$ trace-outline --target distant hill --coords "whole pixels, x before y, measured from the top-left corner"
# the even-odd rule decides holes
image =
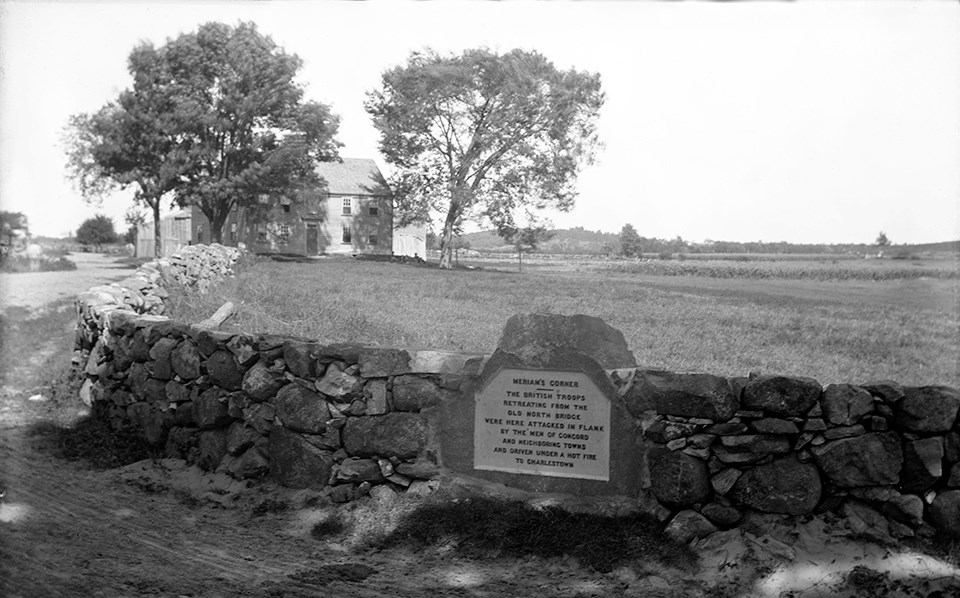
[[[703,243],[686,242],[681,239],[666,240],[641,237],[641,248],[644,253],[675,253],[696,254],[700,253],[793,254],[872,254],[878,251],[876,245],[862,244],[801,244],[781,242],[736,242],[714,241]],[[554,237],[538,248],[537,253],[566,254],[588,254],[598,255],[619,252],[619,233],[585,230],[582,226],[569,229],[556,229]],[[886,248],[885,253],[891,256],[916,256],[955,253],[960,253],[960,240],[947,242],[920,244],[895,244]],[[513,248],[493,231],[481,231],[461,235],[461,239],[467,243],[470,249],[482,252],[512,252]]]
[[[616,247],[620,236],[616,233],[605,233],[601,231],[592,231],[586,230],[581,227],[576,227],[571,229],[556,229],[554,238],[544,243],[538,250],[539,253],[596,254],[604,254],[605,246]],[[513,251],[511,247],[494,231],[481,231],[461,235],[461,239],[468,243],[471,249],[483,252]]]

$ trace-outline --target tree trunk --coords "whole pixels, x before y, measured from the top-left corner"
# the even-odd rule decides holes
[[[217,214],[215,218],[210,219],[211,244],[215,243],[222,244],[222,230],[226,220],[228,212],[224,212],[220,214]]]
[[[451,269],[453,256],[453,238],[454,220],[449,214],[444,225],[443,236],[442,236],[440,252],[441,253],[439,266],[443,269]]]
[[[160,218],[159,199],[151,203],[154,221],[154,234],[155,246],[154,257],[158,259],[162,257],[162,246],[161,223]]]

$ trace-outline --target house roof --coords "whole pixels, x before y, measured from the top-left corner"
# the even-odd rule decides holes
[[[376,195],[390,195],[391,191],[373,159],[342,158],[340,162],[320,162],[315,170],[327,183],[327,192],[337,194]]]

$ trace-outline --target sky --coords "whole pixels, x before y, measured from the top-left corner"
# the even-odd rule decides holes
[[[617,232],[628,222],[644,237],[809,243],[871,243],[882,230],[894,244],[960,240],[960,2],[625,2],[229,2],[51,2],[0,0],[0,209],[26,214],[33,234],[61,237],[98,212],[112,217],[119,231],[133,193],[118,193],[97,206],[86,205],[67,177],[61,135],[70,115],[98,110],[131,84],[126,61],[131,49],[144,40],[159,45],[206,22],[252,21],[286,51],[305,61],[299,77],[309,99],[328,103],[341,118],[342,157],[374,158],[387,175],[391,170],[378,151],[378,135],[362,106],[368,92],[376,89],[385,70],[404,63],[411,52],[428,47],[445,54],[481,46],[502,52],[517,48],[539,51],[560,67],[600,73],[607,98],[597,126],[603,146],[579,177],[577,206],[570,213],[549,212],[544,215],[554,226]]]

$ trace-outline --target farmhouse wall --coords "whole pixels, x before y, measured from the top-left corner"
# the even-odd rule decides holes
[[[163,453],[241,479],[270,478],[285,486],[318,490],[339,502],[355,499],[380,486],[396,491],[413,490],[469,468],[460,453],[445,454],[449,436],[474,437],[470,414],[474,391],[491,361],[515,364],[541,358],[526,351],[538,341],[551,352],[558,346],[549,318],[535,323],[547,332],[513,347],[532,327],[508,336],[495,356],[324,343],[316,340],[207,330],[163,317],[164,282],[171,279],[203,287],[229,274],[239,252],[231,248],[194,246],[178,255],[149,264],[121,283],[96,287],[78,297],[77,361],[87,376],[80,395],[116,429],[136,429]],[[682,540],[737,526],[750,511],[800,516],[830,511],[844,515],[852,529],[882,539],[934,534],[938,529],[960,538],[960,391],[942,386],[904,387],[889,381],[824,386],[814,379],[771,375],[733,377],[644,369],[625,356],[616,336],[604,333],[577,341],[606,368],[602,384],[624,408],[615,425],[634,431],[640,450],[611,452],[611,477],[634,476],[625,485],[611,479],[611,487],[627,488],[635,505],[661,517],[670,532]],[[510,474],[498,473],[494,480],[510,485]],[[597,343],[605,334],[611,345]]]

